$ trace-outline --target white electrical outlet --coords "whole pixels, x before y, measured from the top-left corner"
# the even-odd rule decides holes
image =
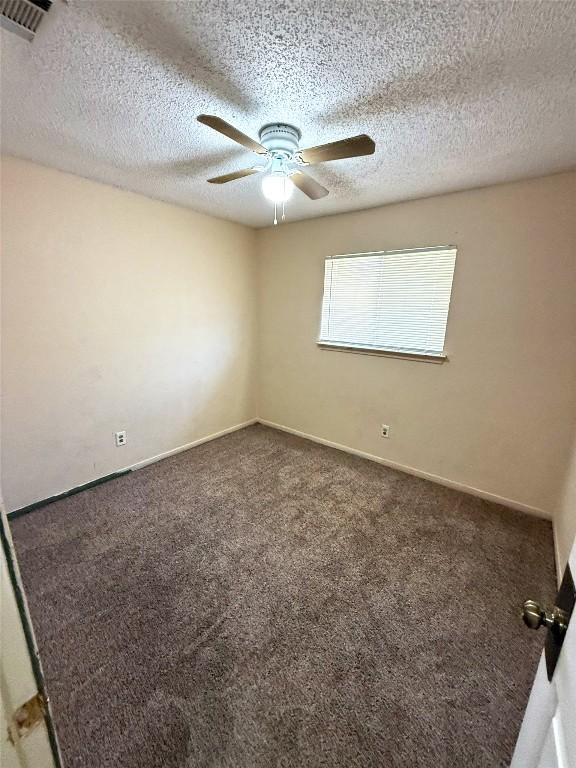
[[[390,434],[390,429],[389,425],[382,424],[381,427],[381,437],[385,438],[389,438]]]
[[[126,430],[122,430],[124,431],[119,431],[114,433],[115,435],[115,443],[117,447],[118,447],[122,446],[126,444],[127,440]]]

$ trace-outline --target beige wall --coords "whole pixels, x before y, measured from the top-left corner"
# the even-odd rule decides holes
[[[557,502],[576,417],[576,173],[572,173],[281,226],[259,232],[260,366],[260,417],[267,420],[501,497],[519,505],[552,514]],[[340,253],[428,246],[456,243],[458,252],[446,344],[450,362],[440,365],[318,349],[315,343],[319,330],[324,257]],[[391,424],[391,439],[385,440],[378,435],[381,423]]]
[[[575,439],[570,460],[554,522],[559,577],[562,577],[563,570],[567,563],[576,534],[576,439]]]
[[[255,325],[255,281],[254,232],[244,227],[7,157],[2,171],[3,318],[3,488],[8,509],[17,508],[256,417],[253,380]],[[115,448],[113,432],[127,429],[128,445]]]

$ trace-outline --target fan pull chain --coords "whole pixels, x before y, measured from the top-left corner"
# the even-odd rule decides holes
[[[278,222],[277,221],[277,204],[275,200],[274,205],[274,225],[276,226]]]
[[[285,202],[283,199],[282,204],[282,215],[281,220],[284,221],[285,221]]]

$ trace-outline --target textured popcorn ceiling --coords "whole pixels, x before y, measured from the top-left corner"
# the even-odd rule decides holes
[[[377,142],[375,156],[336,161],[312,168],[310,172],[331,191],[327,198],[312,202],[296,189],[288,208],[289,221],[560,171],[576,165],[576,2],[555,1],[491,2],[382,2],[366,0],[276,0],[205,0],[201,2],[72,0],[56,3],[32,45],[2,30],[2,148],[4,152],[250,225],[261,226],[271,224],[270,204],[262,197],[258,175],[219,187],[207,184],[205,178],[254,164],[255,156],[195,121],[197,113],[217,114],[256,138],[259,127],[270,121],[290,121],[302,130],[302,146],[310,146],[366,131]]]

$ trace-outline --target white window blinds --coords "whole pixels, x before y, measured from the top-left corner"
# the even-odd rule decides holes
[[[321,323],[320,344],[371,350],[379,350],[412,354],[438,356],[443,354],[446,328],[456,254],[454,246],[338,256],[326,259]]]

